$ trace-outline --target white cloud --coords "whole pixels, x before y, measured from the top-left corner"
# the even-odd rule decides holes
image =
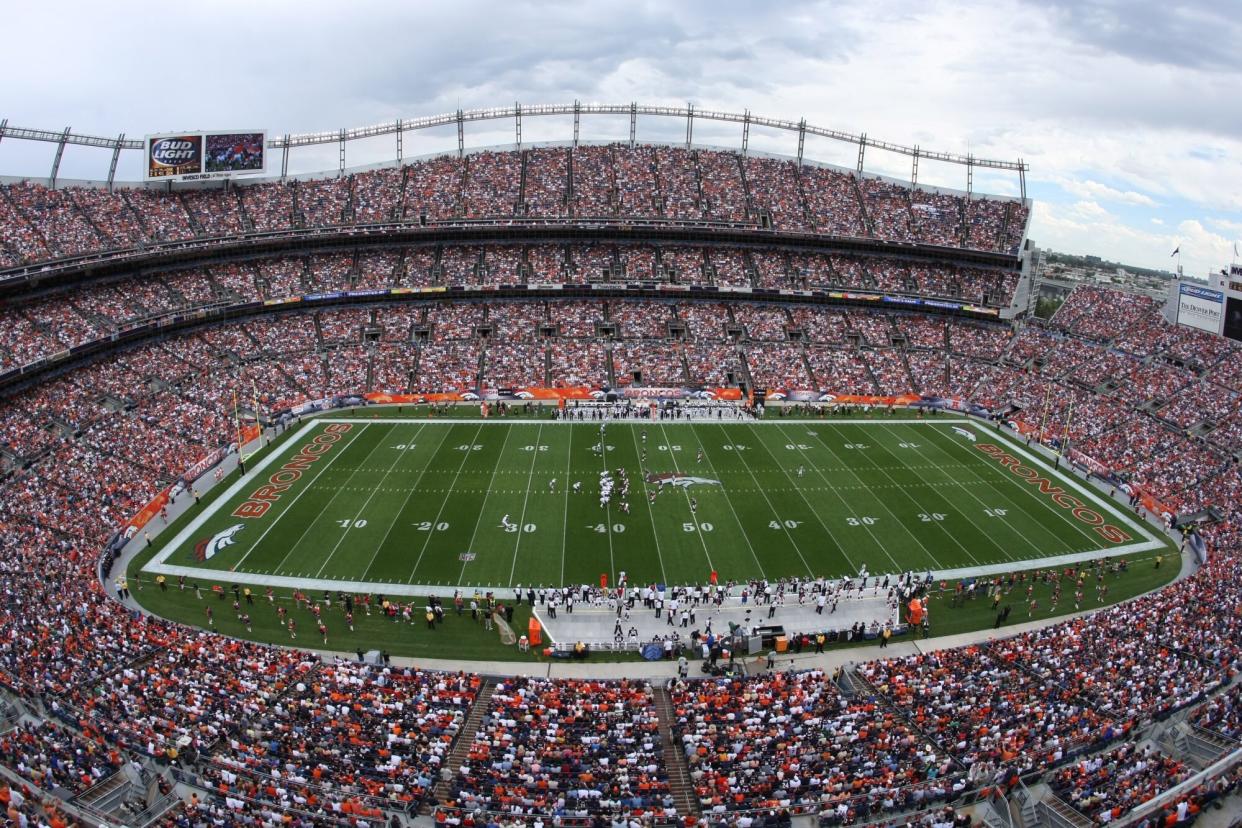
[[[1155,207],[1157,203],[1150,197],[1132,190],[1122,191],[1104,184],[1088,179],[1078,179],[1063,177],[1057,177],[1056,182],[1061,188],[1074,195],[1084,199],[1100,200],[1132,205]]]

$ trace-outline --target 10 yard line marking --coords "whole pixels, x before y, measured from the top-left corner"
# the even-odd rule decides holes
[[[425,425],[418,428],[412,439],[404,444],[405,448],[398,450],[393,461],[380,479],[379,483],[372,487],[370,493],[356,514],[350,525],[354,526],[361,517],[366,508],[377,493],[382,490],[383,484],[396,466],[414,444],[413,440],[417,440]],[[326,568],[347,536],[349,528],[342,531],[340,537],[319,569],[315,574],[316,579],[320,576]]]
[[[300,498],[319,478],[335,460],[345,453],[347,447],[341,447],[341,451],[329,459],[310,482],[300,490],[281,512],[268,526],[256,541],[235,565],[235,569],[239,569],[246,559],[260,544],[267,535],[284,516],[288,513]],[[354,438],[349,441],[349,446],[369,427],[370,423],[364,423],[363,428],[358,431]]]
[[[281,571],[294,552],[306,537],[315,523],[326,511],[326,507],[314,517],[308,521],[303,531],[299,536],[297,541],[289,547],[285,555],[273,571],[277,572]],[[328,501],[327,506],[331,505],[341,493],[347,489],[348,484],[357,474],[356,470],[350,474],[345,483],[337,487]],[[365,463],[380,447],[380,443],[384,440],[382,436],[380,441],[376,443],[364,459]],[[390,426],[389,431],[395,430],[396,426]]]

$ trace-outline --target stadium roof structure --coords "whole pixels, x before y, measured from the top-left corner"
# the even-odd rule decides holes
[[[857,134],[811,125],[804,119],[793,121],[756,115],[747,110],[741,113],[696,108],[691,102],[683,107],[630,104],[586,104],[576,101],[570,104],[548,104],[470,109],[361,127],[309,133],[288,133],[267,139],[268,150],[281,150],[281,178],[287,177],[290,152],[295,148],[331,144],[339,144],[339,173],[346,171],[346,147],[349,142],[389,135],[395,136],[396,161],[400,164],[403,154],[403,137],[406,132],[457,125],[458,154],[465,152],[465,124],[469,122],[513,120],[516,146],[521,149],[523,118],[549,116],[573,116],[573,144],[578,145],[581,116],[629,116],[629,143],[636,142],[638,115],[685,120],[685,147],[692,147],[695,120],[742,124],[741,152],[748,152],[751,126],[797,133],[797,160],[801,164],[807,135],[857,145],[856,171],[862,175],[867,148],[910,157],[912,185],[917,183],[920,159],[966,166],[968,196],[973,188],[973,172],[977,168],[1017,172],[1022,200],[1026,198],[1025,175],[1030,166],[1020,158],[1011,162],[903,145],[869,137],[865,132]],[[0,119],[0,138],[53,142],[58,145],[48,183],[54,187],[65,146],[74,145],[113,150],[106,184],[111,188],[121,150],[143,150],[143,140],[127,138],[124,132],[114,139],[75,133],[68,127],[61,131],[12,126]]]

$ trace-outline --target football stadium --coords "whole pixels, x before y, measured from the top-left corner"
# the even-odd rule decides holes
[[[1229,313],[1242,307],[1242,266],[1206,285],[1177,279],[1161,297],[1082,282],[1047,319],[1033,311],[1052,285],[1032,231],[1027,162],[939,150],[741,110],[579,102],[466,109],[326,132],[134,130],[117,138],[0,123],[0,140],[54,146],[51,174],[6,176],[0,184],[0,801],[10,825],[247,826],[965,826],[1236,825],[1242,764],[1242,470],[1242,341]],[[63,152],[92,151],[102,171],[89,182],[59,175]],[[388,162],[351,166],[355,141],[389,141]],[[961,188],[920,183],[920,164],[954,169]],[[336,168],[298,173],[298,153],[327,149]],[[701,143],[694,131],[726,125],[741,139],[730,146]],[[408,157],[403,146],[438,129],[444,148]],[[565,128],[557,141],[522,141],[533,121]],[[787,153],[753,150],[751,130],[777,136]],[[843,147],[855,165],[817,161],[815,147]],[[474,145],[472,130],[505,128],[514,140]],[[904,178],[872,171],[879,155],[909,167]],[[975,176],[1008,176],[1000,194],[977,191]],[[142,159],[139,181],[117,175],[118,159]]]

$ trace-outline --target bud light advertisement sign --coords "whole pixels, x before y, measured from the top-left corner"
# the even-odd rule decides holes
[[[171,133],[146,136],[147,163],[145,179],[149,181],[174,182],[217,180],[264,173],[266,166],[266,134],[263,130],[226,131]]]
[[[202,172],[203,152],[203,137],[199,135],[173,135],[169,136],[150,137],[147,142],[148,154],[147,178],[166,179]]]

